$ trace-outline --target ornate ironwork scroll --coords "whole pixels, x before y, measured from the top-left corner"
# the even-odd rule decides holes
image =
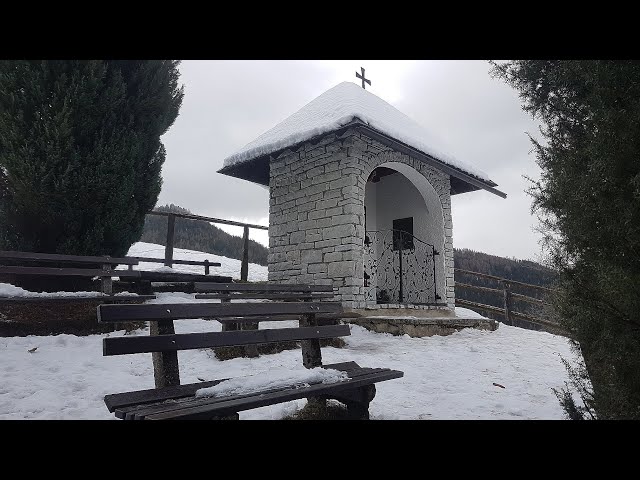
[[[440,300],[436,286],[435,255],[440,255],[433,246],[402,230],[385,230],[383,231],[369,231],[365,232],[364,253],[364,274],[366,294],[366,300],[382,304],[387,303],[410,304],[435,304]]]

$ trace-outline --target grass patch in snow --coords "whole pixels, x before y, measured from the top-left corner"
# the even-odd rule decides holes
[[[347,408],[339,402],[332,400],[327,400],[325,405],[320,402],[308,402],[304,407],[293,414],[283,418],[283,420],[348,420]]]

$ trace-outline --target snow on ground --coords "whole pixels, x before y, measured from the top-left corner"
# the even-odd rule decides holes
[[[405,377],[376,384],[377,394],[370,407],[372,419],[563,419],[563,411],[551,389],[562,387],[568,378],[561,356],[575,364],[577,360],[566,338],[546,333],[502,325],[495,331],[466,329],[451,335],[416,338],[371,332],[353,324],[345,348],[323,347],[323,364],[354,361],[365,367],[385,367],[404,371]],[[112,419],[102,400],[106,394],[154,387],[151,354],[102,357],[102,340],[106,335],[123,336],[124,330],[115,333],[87,336],[61,335],[0,338],[0,419]],[[216,359],[210,349],[178,352],[182,383],[251,375],[285,369],[298,369],[301,364],[301,350],[290,350],[254,358],[238,358],[222,362]],[[280,419],[305,405],[305,399],[239,413],[242,419]],[[221,330],[219,322],[193,319],[175,321],[177,333]],[[194,301],[193,295],[182,293],[160,293],[153,303],[172,303]],[[286,321],[260,327],[285,327]],[[149,335],[147,328],[132,334]]]
[[[37,298],[35,297],[43,298],[66,297],[100,297],[105,295],[101,292],[91,291],[65,292],[64,291],[58,292],[34,292],[6,283],[0,283],[0,297],[16,297]],[[137,296],[137,294],[128,292],[115,293],[116,296]]]
[[[174,259],[217,262],[221,263],[221,267],[210,267],[210,275],[232,276],[235,279],[240,279],[241,261],[209,253],[178,248],[174,248]],[[189,273],[204,274],[204,266],[196,265],[186,265],[174,264],[170,270],[161,263],[145,262],[140,262],[139,265],[134,267],[135,270],[154,271],[184,272]],[[144,242],[137,242],[130,247],[127,256],[153,257],[154,258],[164,259],[166,246]],[[267,281],[267,267],[251,263],[249,263],[248,270],[248,281]],[[128,267],[121,264],[117,269],[125,269]]]
[[[319,96],[290,116],[224,160],[224,167],[240,163],[287,148],[322,134],[336,130],[357,118],[375,129],[409,145],[450,165],[484,180],[489,180],[487,174],[476,168],[458,160],[451,155],[443,153],[442,142],[405,114],[375,95],[350,82],[342,82]]]

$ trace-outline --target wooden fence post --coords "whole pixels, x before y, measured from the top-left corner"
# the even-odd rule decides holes
[[[503,281],[504,295],[505,322],[509,325],[513,326],[513,319],[511,314],[512,308],[513,310],[512,303],[512,295],[510,289],[510,285],[507,281]]]
[[[173,254],[174,235],[175,223],[175,217],[173,214],[169,214],[167,218],[167,233],[165,251],[165,260],[164,265],[172,268]]]
[[[208,259],[207,258],[204,262],[205,270],[205,275],[209,275],[210,271],[210,267]]]
[[[110,295],[112,295],[113,291],[112,290],[112,278],[109,274],[109,276],[102,276],[101,279],[101,285],[102,293]],[[102,269],[105,271],[110,271],[111,269],[111,264],[103,264]]]
[[[321,348],[319,339],[313,339],[301,341],[301,347],[304,367],[309,369],[321,366],[322,364]],[[305,314],[300,317],[299,324],[300,327],[315,326],[317,325],[317,320],[315,314]],[[326,407],[326,399],[321,397],[307,397],[308,404],[321,408]]]
[[[241,281],[248,281],[248,261],[249,239],[249,227],[244,225],[243,240],[243,253],[241,267]]]

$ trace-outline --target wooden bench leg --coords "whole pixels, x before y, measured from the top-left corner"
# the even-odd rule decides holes
[[[347,406],[347,414],[349,419],[368,420],[369,418],[369,405],[375,396],[376,392],[375,384],[371,384],[349,391],[334,395],[331,397],[343,403]]]
[[[309,407],[316,408],[326,408],[326,398],[324,397],[307,397],[307,400]]]
[[[223,416],[215,416],[210,419],[213,420],[239,420],[239,413],[235,412],[237,413],[228,414]]]
[[[347,415],[349,419],[354,420],[369,420],[369,415],[368,404],[357,403],[353,402],[350,402],[346,404],[347,406]]]
[[[244,348],[244,352],[247,357],[251,358],[255,358],[259,356],[258,349],[258,345],[246,345]],[[258,330],[258,322],[245,322],[242,326],[242,330]]]

